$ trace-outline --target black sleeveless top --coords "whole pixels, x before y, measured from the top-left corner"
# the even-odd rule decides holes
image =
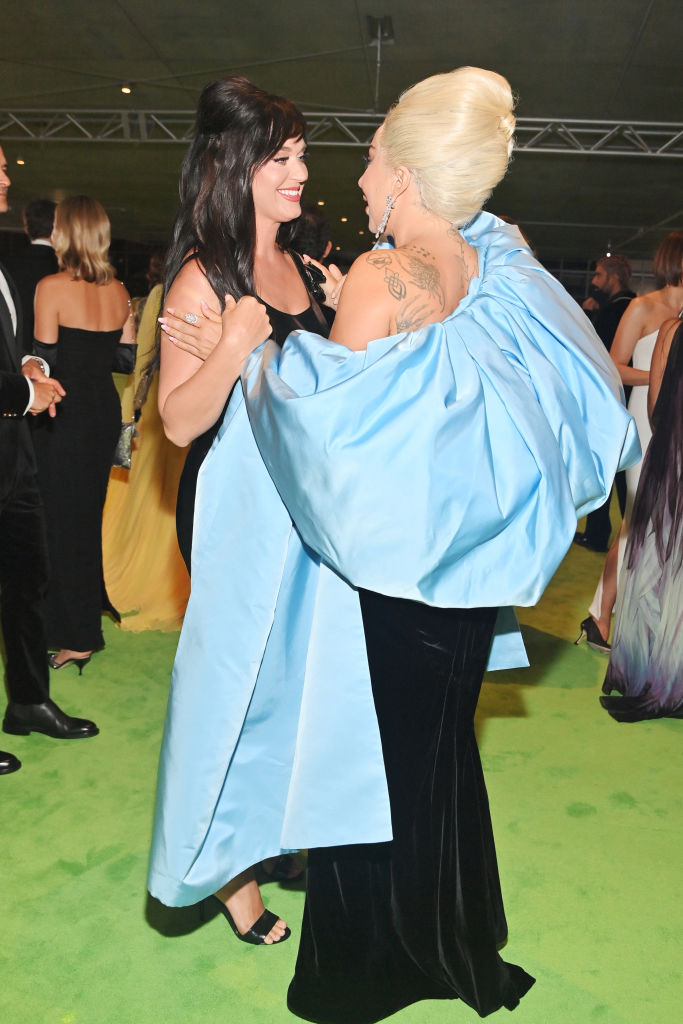
[[[187,456],[180,481],[176,509],[176,524],[179,548],[189,572],[192,540],[195,498],[198,473],[223,421],[230,395],[216,423],[193,441]],[[271,339],[282,348],[289,333],[296,330],[305,330],[328,337],[335,313],[327,307],[321,307],[311,293],[311,283],[302,260],[295,252],[289,252],[310,296],[310,305],[300,314],[288,314],[264,303],[272,326]],[[188,259],[195,258],[193,254]]]

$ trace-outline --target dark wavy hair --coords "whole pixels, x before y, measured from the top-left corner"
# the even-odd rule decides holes
[[[203,89],[198,104],[193,142],[183,161],[179,186],[181,205],[174,224],[172,241],[166,263],[165,288],[167,292],[189,253],[195,252],[223,309],[226,292],[237,299],[246,294],[254,294],[254,258],[256,238],[255,217],[251,186],[255,171],[290,139],[305,138],[305,122],[301,113],[289,100],[266,92],[238,74],[212,82]],[[294,223],[284,223],[278,231],[277,242],[283,248],[287,247],[294,232]]]
[[[650,529],[653,531],[660,565],[673,558],[676,570],[683,564],[683,549],[680,544],[681,524],[683,517],[683,323],[676,329],[671,345],[657,400],[652,415],[653,434],[645,455],[634,505],[627,554],[629,568],[633,565]]]

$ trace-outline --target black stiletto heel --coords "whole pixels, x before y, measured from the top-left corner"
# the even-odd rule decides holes
[[[574,643],[578,645],[585,639],[590,647],[597,652],[608,654],[611,652],[611,645],[603,637],[594,619],[590,616],[581,622],[580,627],[581,631],[579,636]]]
[[[61,662],[56,661],[57,654],[53,653],[48,656],[48,662],[50,667],[55,670],[58,670],[70,664],[78,665],[79,675],[82,675],[83,668],[88,664],[91,659],[91,655],[81,658],[68,658]]]
[[[286,927],[283,936],[275,942],[266,944],[265,939],[278,920],[277,915],[266,909],[246,933],[240,933],[228,909],[223,902],[214,894],[200,904],[200,920],[205,921],[207,917],[209,901],[215,901],[218,910],[224,915],[235,935],[241,941],[255,945],[274,945],[286,941],[291,935],[290,928]]]

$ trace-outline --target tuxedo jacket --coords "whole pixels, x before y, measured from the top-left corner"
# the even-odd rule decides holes
[[[19,295],[21,307],[23,328],[17,334],[23,354],[31,354],[33,350],[34,326],[34,299],[36,286],[39,280],[58,271],[57,257],[52,246],[27,244],[21,252],[7,261],[7,266]]]
[[[0,263],[0,268],[7,281],[17,314],[17,332],[13,330],[11,315],[3,296],[0,291],[0,506],[5,501],[15,487],[35,472],[35,461],[28,422],[24,414],[29,398],[28,384],[20,369],[21,362],[18,341],[21,329],[21,307],[19,295],[6,269]]]

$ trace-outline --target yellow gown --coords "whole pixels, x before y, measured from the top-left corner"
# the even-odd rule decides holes
[[[134,442],[131,470],[112,468],[103,517],[103,561],[107,590],[113,604],[122,614],[122,628],[133,631],[150,629],[171,630],[180,628],[189,594],[189,578],[177,546],[175,519],[175,508],[179,480],[187,451],[174,446],[165,436],[157,405],[158,373],[149,390],[138,425],[138,436]],[[138,334],[138,353],[134,372],[127,380],[121,396],[123,421],[132,420],[134,398],[142,373],[152,354],[163,288],[159,284],[151,292],[144,308]]]

